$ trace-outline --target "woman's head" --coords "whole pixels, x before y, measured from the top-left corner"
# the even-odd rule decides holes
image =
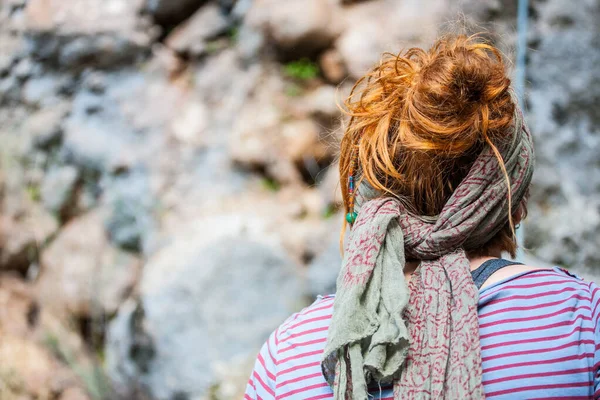
[[[348,176],[354,157],[358,157],[357,181],[365,180],[378,192],[399,197],[411,213],[423,216],[435,216],[440,212],[483,148],[490,145],[503,167],[499,149],[510,142],[515,106],[509,88],[510,82],[500,51],[477,37],[456,36],[439,39],[429,51],[413,48],[397,55],[386,54],[379,65],[357,83],[345,104],[350,119],[341,144],[340,168],[342,188],[346,209],[349,205],[347,183]],[[511,219],[507,224],[484,248],[495,247],[513,254],[516,248]]]

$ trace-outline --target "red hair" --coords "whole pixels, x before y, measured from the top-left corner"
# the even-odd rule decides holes
[[[497,147],[509,140],[515,108],[509,89],[510,83],[502,55],[499,50],[479,37],[460,35],[438,39],[428,51],[418,48],[411,48],[398,54],[385,53],[379,64],[356,83],[345,103],[344,111],[350,118],[342,139],[340,153],[340,176],[345,208],[349,212],[349,201],[347,183],[353,153],[358,155],[357,182],[366,179],[371,186],[381,192],[400,198],[415,215],[433,216],[439,213],[485,145],[491,146],[509,183],[503,161]],[[499,232],[489,245],[496,245],[514,255],[516,249],[513,222],[511,217],[507,226]],[[509,207],[512,198],[509,191]]]

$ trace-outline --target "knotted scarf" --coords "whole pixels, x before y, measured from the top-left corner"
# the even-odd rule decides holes
[[[471,278],[470,267],[463,248],[477,248],[488,242],[508,221],[508,190],[505,177],[491,148],[486,146],[436,218],[428,219],[411,215],[397,198],[379,196],[367,185],[361,185],[358,190],[365,199],[350,232],[340,273],[337,280],[337,291],[322,367],[323,373],[337,400],[364,400],[368,398],[368,389],[394,382],[394,399],[484,399],[477,307],[478,292]],[[514,119],[512,141],[499,148],[511,183],[512,204],[517,206],[523,198],[532,178],[534,158],[531,136],[524,122],[521,112],[517,109]],[[407,256],[421,261],[407,286],[403,271]]]

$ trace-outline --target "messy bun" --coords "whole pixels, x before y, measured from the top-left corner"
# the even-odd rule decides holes
[[[434,216],[438,214],[456,187],[464,177],[485,144],[490,146],[502,162],[498,149],[511,139],[509,134],[515,108],[509,89],[510,83],[501,53],[494,47],[477,36],[469,37],[462,35],[439,39],[428,52],[418,48],[411,48],[397,55],[386,53],[378,66],[357,82],[345,104],[345,111],[350,118],[341,143],[340,167],[342,192],[348,210],[347,178],[354,154],[358,153],[358,180],[365,179],[376,190],[389,193],[402,199],[416,215]]]

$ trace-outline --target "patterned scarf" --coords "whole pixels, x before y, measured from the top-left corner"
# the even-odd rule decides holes
[[[488,242],[508,221],[507,181],[491,148],[485,148],[437,217],[429,220],[410,215],[398,199],[378,196],[366,185],[361,185],[360,190],[367,201],[363,203],[351,231],[337,283],[337,293],[322,366],[324,376],[334,392],[335,400],[364,400],[368,398],[368,387],[394,383],[394,399],[484,399],[477,307],[478,292],[471,278],[469,263],[462,248],[475,248]],[[515,114],[513,141],[500,149],[512,187],[513,205],[520,204],[532,179],[534,158],[531,136],[520,113],[518,109]],[[405,254],[422,261],[407,285],[404,278]]]

